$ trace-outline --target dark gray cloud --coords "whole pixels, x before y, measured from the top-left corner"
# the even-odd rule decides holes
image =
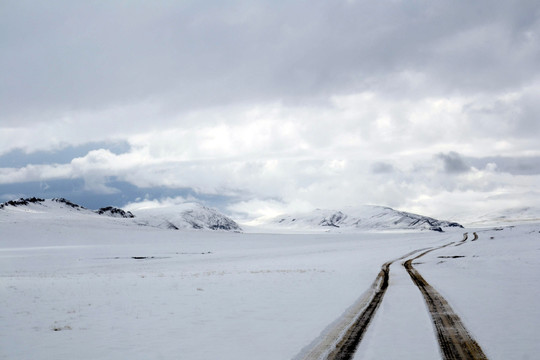
[[[494,171],[508,173],[514,175],[540,175],[540,156],[534,156],[512,157],[496,156],[493,157],[475,158],[471,157],[467,157],[467,162],[471,163],[471,165],[479,169],[485,169],[490,163],[495,165]]]
[[[404,71],[424,73],[430,79],[429,94],[438,91],[484,91],[519,86],[536,74],[540,56],[538,40],[540,26],[538,1],[493,2],[485,0],[473,2],[423,2],[314,1],[308,2],[245,1],[163,2],[3,1],[0,5],[0,67],[2,74],[0,85],[0,106],[3,110],[3,121],[21,122],[24,114],[57,114],[67,110],[100,108],[155,98],[167,99],[168,105],[188,108],[220,104],[280,100],[293,101],[380,87],[403,95],[409,92],[392,88],[394,74]]]
[[[371,172],[375,174],[388,174],[394,172],[395,170],[394,166],[391,164],[383,162],[377,162],[371,165]]]
[[[437,155],[438,159],[442,160],[443,165],[445,173],[454,174],[464,173],[470,171],[471,167],[466,162],[464,158],[459,154],[455,152],[450,152],[446,154],[441,153]]]

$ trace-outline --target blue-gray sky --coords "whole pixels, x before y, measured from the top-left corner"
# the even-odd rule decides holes
[[[536,1],[179,1],[4,1],[0,2],[0,201],[22,196],[64,196],[88,206],[123,205],[143,200],[176,201],[195,198],[233,214],[269,215],[285,211],[331,208],[371,203],[447,218],[471,209],[480,212],[519,206],[540,206],[540,4]]]

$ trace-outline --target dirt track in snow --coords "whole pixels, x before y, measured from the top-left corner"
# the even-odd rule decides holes
[[[406,258],[426,249],[418,249],[407,254],[397,259],[388,262],[382,265],[381,270],[368,290],[322,337],[314,342],[309,349],[298,355],[294,360],[343,360],[352,359],[357,348],[370,322],[379,306],[388,287],[390,269],[390,265],[395,262]]]
[[[388,287],[390,268],[391,262],[383,265],[376,281],[381,283],[380,284],[373,297],[365,309],[347,331],[341,340],[336,346],[334,350],[325,358],[329,360],[345,360],[353,358],[357,347],[361,340],[370,322],[379,306]]]
[[[421,292],[426,302],[435,327],[440,348],[444,359],[450,360],[469,359],[488,359],[479,345],[472,337],[459,317],[453,310],[445,298],[438,293],[419,273],[413,266],[413,261],[432,251],[445,247],[454,243],[451,243],[444,246],[428,250],[417,256],[404,262],[403,264],[415,284]],[[477,233],[474,233],[474,240],[478,239]],[[459,243],[460,246],[466,239]]]
[[[403,263],[412,280],[422,293],[426,302],[436,330],[442,356],[445,360],[456,359],[488,359],[483,351],[467,330],[459,317],[444,298],[425,280],[413,266],[413,261],[433,251],[452,245],[459,246],[464,244],[469,239],[466,232],[463,238],[459,243],[452,242],[442,246],[429,249],[418,249],[392,261],[383,264],[379,273],[369,290],[352,307],[326,334],[307,351],[295,358],[297,360],[348,360],[353,359],[357,348],[363,336],[383,299],[389,283],[390,265],[397,261],[402,260],[422,251],[420,255],[411,258]],[[478,239],[478,235],[474,232],[474,241]]]

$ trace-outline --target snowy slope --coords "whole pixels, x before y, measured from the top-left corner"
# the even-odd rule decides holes
[[[46,199],[34,198],[14,200],[0,204],[0,216],[8,216],[16,220],[29,221],[33,219],[48,218],[71,218],[76,219],[82,217],[97,218],[100,216],[95,212],[73,203],[68,200],[62,198]]]
[[[476,214],[470,215],[468,222],[471,226],[482,226],[510,224],[523,224],[535,222],[540,222],[540,208],[526,207],[520,207],[516,208],[512,208],[501,210],[497,210],[480,215]]]
[[[388,207],[366,205],[361,207],[349,208],[342,211],[328,210],[318,209],[312,212],[300,214],[279,216],[271,220],[268,225],[285,228],[308,229],[327,229],[368,230],[433,230],[440,231],[446,228],[461,228],[462,226],[456,222],[443,221],[424,216],[406,212],[398,211]]]
[[[58,199],[49,199],[29,198],[10,201],[0,204],[0,218],[8,219],[15,222],[26,222],[30,223],[62,220],[72,225],[77,223],[81,226],[105,226],[109,223],[116,223],[123,226],[132,226],[137,229],[142,225],[167,229],[241,231],[240,227],[231,219],[213,209],[208,208],[196,203],[189,203],[173,206],[149,209],[141,209],[134,213],[113,207],[105,207],[95,211],[88,209],[62,198]]]

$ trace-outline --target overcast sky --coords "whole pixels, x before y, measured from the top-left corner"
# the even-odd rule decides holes
[[[523,206],[540,206],[540,3],[536,1],[352,1],[41,1],[1,0],[0,5],[0,201],[23,196],[62,196],[94,208],[111,204],[120,206],[145,200],[167,203],[195,199],[239,217],[374,203],[442,218],[459,218],[460,214]]]

